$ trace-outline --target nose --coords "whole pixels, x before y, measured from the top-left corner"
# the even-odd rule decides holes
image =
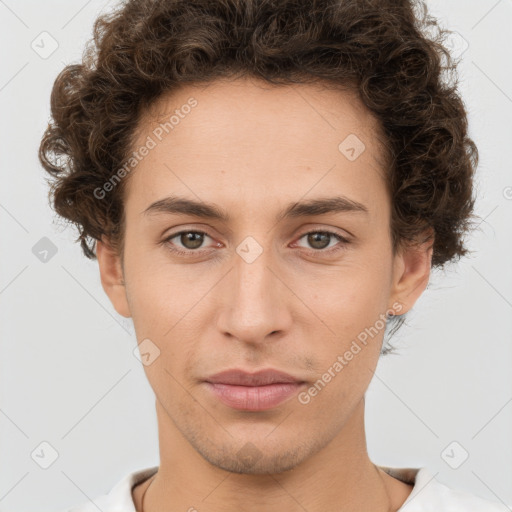
[[[283,283],[283,277],[279,275],[279,268],[269,249],[264,251],[252,262],[236,253],[233,258],[233,267],[224,280],[221,292],[223,297],[221,310],[218,316],[218,328],[224,336],[228,336],[249,344],[259,344],[278,339],[283,334],[290,329],[292,318],[290,309],[292,294]]]

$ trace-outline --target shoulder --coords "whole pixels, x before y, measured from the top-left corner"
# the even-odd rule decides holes
[[[153,466],[128,473],[122,479],[118,481],[108,494],[104,494],[97,497],[93,500],[76,505],[61,512],[98,512],[99,509],[103,512],[137,512],[133,501],[132,488],[151,476],[158,470],[158,466]]]
[[[499,502],[486,500],[465,490],[455,489],[450,487],[436,479],[436,477],[428,468],[414,469],[406,468],[404,473],[409,475],[409,482],[414,485],[412,492],[402,506],[397,512],[507,512],[511,510],[504,504]],[[396,473],[391,476],[399,477],[400,470],[392,469]]]

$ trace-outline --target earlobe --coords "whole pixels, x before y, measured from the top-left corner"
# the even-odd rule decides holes
[[[116,311],[121,315],[127,318],[131,317],[131,314],[127,298],[122,267],[119,254],[107,243],[106,239],[96,241],[96,254],[98,262],[102,287],[109,298]]]
[[[429,239],[424,242],[402,248],[395,258],[394,267],[393,286],[391,292],[391,298],[400,303],[402,308],[399,314],[402,315],[410,310],[428,285],[430,274],[433,249],[433,239]],[[426,234],[431,234],[433,230],[429,230]]]

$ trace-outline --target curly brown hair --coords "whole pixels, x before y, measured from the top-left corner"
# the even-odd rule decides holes
[[[314,82],[349,85],[357,90],[363,103],[379,120],[391,158],[386,170],[392,206],[390,231],[395,252],[400,244],[414,243],[427,228],[432,228],[433,246],[432,266],[439,267],[468,253],[462,236],[471,229],[474,203],[472,179],[478,163],[478,149],[467,133],[467,120],[464,104],[457,92],[456,62],[443,43],[450,32],[429,15],[425,2],[409,0],[128,0],[95,21],[92,40],[87,43],[81,64],[67,65],[56,78],[51,95],[51,119],[40,144],[39,159],[50,176],[50,198],[57,213],[78,227],[80,244],[87,258],[95,258],[95,241],[105,236],[122,256],[124,223],[123,192],[127,177],[109,193],[108,200],[98,199],[94,191],[103,186],[124,163],[133,148],[137,127],[143,113],[162,95],[184,85],[240,76],[258,77],[276,85]]]

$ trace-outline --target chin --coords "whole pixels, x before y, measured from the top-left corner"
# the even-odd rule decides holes
[[[297,466],[304,460],[304,456],[296,450],[290,452],[276,453],[274,449],[271,453],[265,453],[249,441],[239,451],[233,450],[231,454],[215,452],[215,453],[205,452],[201,454],[208,462],[214,466],[229,472],[240,474],[255,475],[276,474],[291,470]]]
[[[233,473],[253,475],[274,474],[292,470],[322,448],[322,443],[317,439],[309,443],[302,437],[294,438],[283,428],[281,434],[276,436],[275,426],[273,429],[266,428],[264,433],[260,436],[252,434],[237,435],[230,430],[234,437],[223,438],[222,442],[215,442],[211,437],[200,439],[196,437],[188,440],[198,453],[213,466]]]

